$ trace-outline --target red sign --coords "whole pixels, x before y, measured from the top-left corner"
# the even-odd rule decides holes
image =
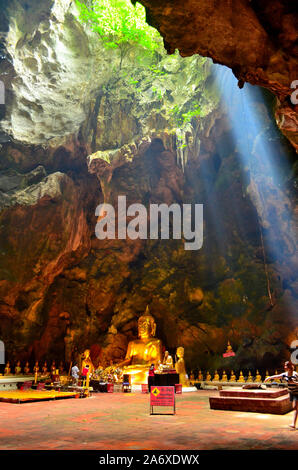
[[[151,386],[150,397],[150,403],[151,407],[154,406],[175,406],[175,387],[173,386]]]

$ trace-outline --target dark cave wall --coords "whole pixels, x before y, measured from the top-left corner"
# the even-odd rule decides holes
[[[256,210],[245,190],[243,171],[232,143],[227,117],[215,111],[212,127],[200,133],[200,154],[190,160],[184,172],[177,163],[177,156],[162,145],[148,142],[137,143],[130,161],[124,160],[114,168],[99,158],[89,159],[89,168],[65,171],[57,193],[46,194],[31,205],[17,204],[3,210],[1,216],[1,238],[4,248],[1,261],[1,336],[5,342],[10,359],[70,360],[89,346],[95,363],[107,365],[124,357],[128,341],[137,336],[137,319],[148,303],[157,323],[157,335],[173,354],[178,345],[184,346],[188,368],[221,369],[226,363],[221,356],[229,339],[238,355],[229,360],[231,368],[264,367],[270,360],[278,363],[287,356],[289,340],[295,339],[296,320],[286,305],[286,295],[294,303],[296,294],[284,289],[284,280],[273,262],[268,263],[270,287],[274,297],[274,308],[270,306],[262,247]],[[200,251],[185,251],[182,240],[98,240],[95,236],[95,207],[102,201],[116,203],[118,194],[126,194],[128,203],[136,202],[149,203],[195,202],[204,204],[204,244]],[[108,167],[110,180],[107,193],[104,183]],[[59,175],[56,171],[51,174],[55,181]],[[63,152],[68,153],[60,147],[59,160]],[[59,166],[54,157],[53,168]]]

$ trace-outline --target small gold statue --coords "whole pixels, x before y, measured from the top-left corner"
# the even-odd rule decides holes
[[[245,381],[242,371],[240,371],[239,380],[238,378],[237,382],[244,383]]]
[[[178,347],[176,351],[176,354],[178,358],[178,360],[175,365],[175,368],[178,375],[179,373],[179,383],[183,386],[189,386],[189,380],[185,369],[184,352],[184,348],[182,347]]]
[[[10,362],[8,361],[4,370],[4,375],[11,375],[11,373]]]
[[[17,361],[17,363],[15,367],[15,375],[20,375],[22,370],[20,365],[20,361]]]
[[[30,371],[29,362],[27,361],[24,368],[24,373],[25,375],[29,375],[30,373]]]
[[[195,381],[195,378],[194,373],[195,372],[191,371],[190,376],[190,383],[193,385]]]
[[[47,364],[46,360],[42,368],[42,373],[43,375],[47,375],[48,373]]]
[[[226,357],[235,356],[235,354],[229,341],[228,342],[228,343],[226,351],[223,355],[223,357]]]
[[[259,383],[262,382],[262,378],[258,370],[256,372],[255,382]]]
[[[265,378],[265,380],[269,377],[269,373],[267,369],[266,371]]]
[[[276,378],[273,380],[277,383],[280,383],[282,381],[278,378]],[[275,375],[278,375],[277,369],[275,372]]]
[[[56,375],[56,366],[55,361],[52,361],[51,368],[50,367],[51,373],[52,375]]]
[[[215,372],[214,377],[212,381],[214,382],[215,381],[219,381],[220,379],[219,375],[216,369]]]
[[[173,369],[173,360],[171,356],[168,351],[165,351],[163,362],[163,368],[166,369]]]
[[[212,379],[210,374],[208,370],[207,372],[206,379],[204,380],[209,381],[213,380]]]
[[[233,370],[232,369],[230,378],[229,382],[236,382],[236,375],[235,375]]]
[[[138,321],[138,333],[139,339],[133,340],[129,342],[125,359],[116,366],[119,367],[123,367],[123,374],[127,374],[131,376],[131,383],[142,384],[147,383],[147,379],[150,365],[153,363],[157,365],[158,361],[162,361],[162,341],[154,337],[156,332],[156,324],[154,318],[150,315],[148,305],[145,314],[140,317]]]
[[[226,373],[224,369],[221,381],[223,382],[227,382],[228,380],[227,374]]]
[[[201,370],[199,370],[198,377],[197,381],[198,380],[199,381],[203,381],[203,375]]]
[[[250,370],[248,376],[247,380],[248,384],[250,382],[253,382],[253,378],[251,373]]]
[[[39,365],[38,361],[36,361],[33,369],[34,373],[34,374],[38,374],[39,372]]]

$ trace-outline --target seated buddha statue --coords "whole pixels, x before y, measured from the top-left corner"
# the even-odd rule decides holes
[[[219,375],[216,369],[215,372],[214,377],[212,381],[219,381],[220,379]]]
[[[170,356],[168,351],[165,351],[163,362],[163,369],[167,370],[172,369],[173,369],[173,360],[171,354]]]
[[[209,371],[207,371],[206,378],[205,380],[207,381],[211,381],[212,377],[211,379],[211,373],[210,375]]]
[[[178,347],[176,351],[176,354],[178,358],[177,363],[176,361],[175,368],[178,375],[179,373],[179,383],[183,385],[184,386],[189,386],[190,384],[185,368],[184,353],[184,348],[182,347]]]
[[[30,373],[30,369],[29,362],[27,361],[24,368],[24,373],[25,375],[29,375]]]
[[[229,382],[236,382],[237,378],[236,380],[236,375],[235,375],[233,370],[232,369],[230,378]]]
[[[256,372],[255,382],[262,382],[262,378],[258,370]]]
[[[247,382],[251,382],[249,383],[253,382],[253,378],[250,370],[247,378]]]
[[[11,371],[10,362],[8,361],[4,370],[4,375],[11,375]]]
[[[43,375],[47,375],[48,373],[47,364],[46,360],[42,368],[42,373]]]
[[[138,319],[138,335],[139,339],[133,340],[129,342],[125,359],[117,365],[119,367],[123,367],[123,374],[129,374],[131,377],[131,384],[135,383],[138,384],[143,384],[147,382],[148,373],[150,365],[153,363],[157,365],[159,361],[162,361],[162,345],[161,340],[155,338],[156,326],[155,320],[150,314],[148,305],[145,314]]]
[[[224,369],[223,372],[223,373],[221,381],[223,382],[227,382],[228,380],[227,374],[226,373]]]
[[[21,368],[20,361],[18,360],[16,365],[15,368],[15,375],[20,375],[22,370]]]
[[[51,371],[51,375],[55,375],[56,373],[56,365],[54,360],[53,359],[50,370]]]

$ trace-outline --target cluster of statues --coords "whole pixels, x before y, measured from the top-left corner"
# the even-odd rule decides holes
[[[131,376],[131,384],[142,384],[147,383],[148,371],[151,364],[154,364],[157,373],[164,373],[174,369],[179,375],[179,382],[183,385],[188,385],[189,381],[185,370],[184,353],[184,348],[181,347],[177,348],[176,354],[178,358],[174,366],[173,359],[167,350],[162,356],[162,343],[160,339],[155,338],[156,328],[156,323],[147,306],[145,314],[138,318],[138,339],[129,342],[125,359],[116,366],[122,368],[123,374]]]
[[[85,351],[82,357],[80,370],[82,375],[91,378],[95,378],[109,382],[120,382],[124,375],[129,375],[131,384],[142,384],[147,383],[149,368],[153,363],[155,368],[155,373],[176,372],[179,376],[179,383],[186,386],[192,383],[203,381],[240,382],[262,382],[262,378],[257,370],[255,377],[253,377],[250,371],[245,379],[241,370],[238,379],[232,370],[229,378],[224,370],[221,379],[216,370],[213,379],[208,371],[204,379],[201,369],[196,380],[192,372],[189,379],[186,372],[184,358],[184,347],[178,347],[176,351],[175,365],[171,355],[166,350],[163,355],[163,348],[161,340],[155,337],[156,329],[156,323],[147,306],[146,312],[138,319],[138,338],[129,342],[125,359],[117,364],[111,364],[108,368],[99,367],[95,369],[90,356],[90,350]],[[37,360],[31,372],[28,361],[24,367],[23,372],[26,376],[31,373],[43,376],[52,375],[64,375],[64,365],[61,361],[57,368],[54,360],[49,369],[46,361],[41,368]],[[19,360],[14,367],[14,375],[22,375],[22,370]],[[12,375],[11,367],[8,361],[3,375]],[[227,349],[227,353],[233,352],[229,342]],[[267,371],[265,377],[269,376]]]
[[[183,385],[189,385],[189,380],[185,370],[184,353],[184,347],[178,347],[176,353],[177,359],[175,365],[172,357],[167,350],[163,355],[163,350],[162,343],[160,339],[155,338],[156,328],[156,323],[147,306],[145,314],[140,317],[138,321],[138,339],[129,342],[125,359],[117,364],[112,364],[108,367],[104,369],[100,366],[96,370],[90,357],[90,350],[84,351],[81,367],[81,371],[88,371],[90,377],[108,382],[120,382],[124,375],[130,375],[130,384],[143,384],[147,382],[149,367],[154,363],[156,373],[163,373],[173,371],[179,374],[179,382]]]
[[[199,370],[197,378],[195,378],[193,372],[191,372],[190,377],[190,381],[192,384],[196,382],[204,382],[202,381],[211,382],[227,382],[252,383],[254,382],[259,383],[263,382],[262,377],[257,369],[255,377],[252,374],[250,370],[245,378],[242,371],[239,372],[238,380],[233,370],[231,372],[229,378],[224,369],[221,378],[216,369],[213,378],[208,370],[204,378],[204,376],[201,370]],[[269,377],[269,373],[267,370],[265,375],[264,380]],[[278,382],[281,380],[275,380]],[[276,373],[277,375],[277,370]]]
[[[4,374],[5,376],[16,375],[16,376],[23,375],[33,375],[37,374],[42,376],[55,375],[53,374],[59,375],[63,375],[65,372],[65,368],[62,360],[57,368],[55,362],[53,360],[49,370],[46,360],[41,368],[38,363],[40,362],[36,361],[32,370],[31,370],[28,360],[26,363],[23,369],[22,369],[20,361],[17,361],[13,371],[9,361],[5,365]]]

